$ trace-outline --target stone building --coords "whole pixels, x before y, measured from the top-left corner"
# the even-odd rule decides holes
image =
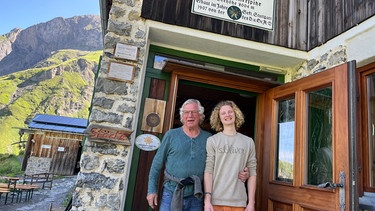
[[[355,0],[335,2],[317,1],[249,1],[195,0],[189,1],[163,0],[100,0],[104,45],[103,57],[96,82],[86,141],[81,159],[81,169],[78,175],[71,210],[149,210],[146,199],[148,174],[157,143],[168,129],[180,126],[178,109],[187,98],[198,98],[205,108],[205,115],[209,116],[212,108],[218,101],[229,99],[235,101],[245,113],[246,124],[239,131],[255,139],[258,164],[257,175],[256,210],[356,210],[373,206],[375,191],[375,144],[373,136],[374,115],[375,49],[375,3],[370,0],[361,1]],[[152,141],[144,142],[142,134],[148,134]],[[207,120],[201,125],[204,129],[211,130]]]

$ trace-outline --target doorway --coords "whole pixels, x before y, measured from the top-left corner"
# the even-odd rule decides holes
[[[250,137],[254,137],[254,127],[256,107],[256,102],[257,94],[255,93],[222,87],[215,86],[183,80],[180,80],[178,87],[176,101],[174,117],[174,121],[173,128],[182,126],[179,117],[179,109],[186,100],[190,98],[194,98],[200,101],[205,110],[204,114],[206,118],[202,124],[202,128],[207,131],[211,132],[212,134],[217,133],[211,129],[209,119],[212,111],[216,104],[224,100],[230,100],[236,103],[243,113],[245,118],[245,122],[239,130],[239,132]]]
[[[162,141],[163,134],[169,129],[181,126],[179,114],[179,109],[183,103],[190,98],[198,99],[205,108],[205,119],[202,128],[213,133],[210,128],[209,119],[213,107],[221,100],[232,100],[238,105],[244,114],[245,118],[245,123],[239,131],[244,134],[252,138],[256,141],[255,123],[258,104],[257,94],[262,93],[271,88],[279,85],[279,83],[274,81],[267,81],[252,77],[229,73],[213,71],[192,65],[187,65],[183,63],[168,61],[164,67],[162,72],[157,72],[150,69],[150,74],[146,74],[144,90],[141,111],[144,106],[144,98],[151,98],[166,101],[166,109],[162,134],[156,134]],[[148,206],[146,199],[147,193],[148,176],[152,161],[156,151],[146,152],[135,147],[134,149],[130,175],[125,206],[125,210],[151,210]],[[137,136],[147,132],[139,130],[138,126]],[[161,189],[162,180],[160,178],[159,183]],[[259,170],[263,167],[260,165]],[[140,112],[140,116],[144,115]]]

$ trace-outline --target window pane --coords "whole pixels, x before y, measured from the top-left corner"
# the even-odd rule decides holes
[[[332,167],[332,88],[330,87],[329,87],[307,93],[307,125],[308,129],[307,140],[308,152],[307,150],[308,162],[308,184],[312,185],[316,185],[327,182],[333,182]]]
[[[289,99],[287,100],[283,100],[278,102],[278,129],[277,134],[276,169],[276,180],[289,182],[293,182],[294,157],[294,133],[295,129],[294,125],[295,117],[295,99]]]
[[[155,55],[154,59],[154,63],[153,68],[156,69],[162,70],[163,66],[164,68],[165,62],[165,61],[167,58],[162,56],[156,55]]]
[[[369,135],[368,133],[369,158],[369,162],[368,160],[369,166],[370,186],[373,187],[375,186],[375,146],[374,133],[375,127],[374,129],[375,119],[375,74],[371,74],[373,75],[367,76],[367,90],[368,116],[368,127]]]

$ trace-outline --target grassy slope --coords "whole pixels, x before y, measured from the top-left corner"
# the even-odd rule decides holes
[[[76,61],[80,58],[85,59],[90,63],[98,63],[102,51],[90,52],[85,52],[73,50],[64,50],[55,53],[52,57],[44,61],[38,66],[50,65],[47,67],[34,68],[0,77],[0,134],[2,134],[2,139],[0,142],[0,153],[18,154],[19,150],[17,145],[10,145],[20,140],[17,127],[26,128],[29,120],[39,113],[56,115],[65,111],[71,111],[71,113],[66,113],[65,116],[84,118],[88,118],[88,111],[91,101],[91,97],[82,98],[82,92],[92,89],[94,82],[94,73],[90,72],[90,80],[84,80],[79,70],[69,71],[64,71],[62,75],[57,75],[51,79],[48,79],[43,81],[35,80],[52,69],[57,67],[63,64],[64,69],[77,69]],[[72,102],[81,105],[77,110],[72,110],[68,109]],[[18,98],[11,102],[12,96],[19,96]],[[21,140],[28,140],[25,135]]]

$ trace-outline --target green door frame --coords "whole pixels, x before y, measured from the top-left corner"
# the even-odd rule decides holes
[[[168,58],[178,59],[182,58],[185,60],[193,62],[210,63],[210,64],[221,65],[227,67],[231,67],[244,70],[258,72],[259,70],[259,66],[250,65],[231,61],[224,60],[207,56],[189,53],[175,50],[152,45],[150,48],[147,63],[145,79],[143,88],[140,108],[139,119],[137,127],[136,136],[143,134],[140,128],[141,128],[145,98],[149,96],[150,87],[152,78],[154,78],[166,81],[166,87],[164,91],[164,99],[162,100],[167,100],[170,84],[170,73],[166,73],[153,67],[154,61],[156,55],[164,56]],[[130,171],[124,211],[131,211],[133,204],[134,192],[139,162],[140,154],[140,149],[134,146],[133,153]],[[277,82],[284,82],[284,75],[277,75]],[[159,133],[158,137],[161,141],[163,135]],[[217,87],[218,89],[222,89],[231,90],[230,88],[226,89],[227,88]],[[195,84],[195,82],[184,82],[187,83]],[[151,211],[153,209],[150,208],[147,210]],[[146,197],[145,199],[144,199],[146,204]]]

